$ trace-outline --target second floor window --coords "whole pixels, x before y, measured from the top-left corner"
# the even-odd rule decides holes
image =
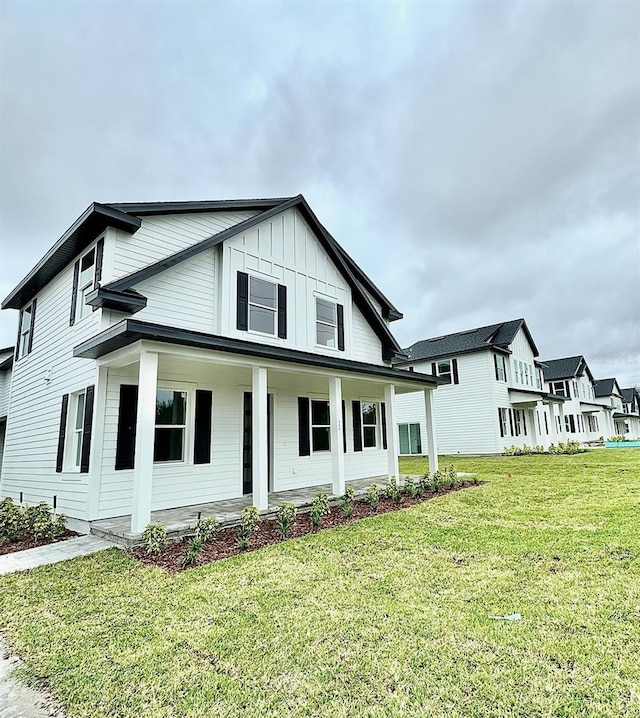
[[[496,354],[494,354],[495,372],[496,380],[501,381],[506,381],[506,366],[504,356]]]
[[[20,358],[30,353],[32,345],[35,317],[36,299],[31,304],[23,309],[20,316],[20,322],[17,353],[17,358]]]
[[[437,376],[443,380],[445,384],[458,384],[459,382],[457,359],[449,359],[432,362],[431,367],[431,373]]]
[[[83,256],[80,262],[80,269],[78,287],[78,295],[77,297],[78,305],[76,309],[76,317],[81,318],[92,312],[92,307],[86,303],[86,295],[93,289],[95,266],[95,249],[93,249]]]
[[[252,276],[249,279],[249,329],[255,331],[272,335],[276,335],[277,289],[277,284]]]
[[[336,303],[322,299],[316,297],[316,343],[321,346],[337,348],[337,333],[338,329],[337,312],[337,307]]]

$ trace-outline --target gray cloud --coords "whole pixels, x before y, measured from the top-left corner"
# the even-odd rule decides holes
[[[640,61],[639,11],[636,2],[595,0],[539,2],[512,2],[276,3],[129,2],[125,3],[5,2],[0,7],[0,160],[5,171],[0,182],[0,289],[7,293],[90,201],[305,194],[321,219],[406,314],[393,328],[404,345],[420,338],[519,316],[525,316],[544,357],[583,353],[597,362],[594,373],[617,374],[623,384],[640,381],[638,312],[640,159],[637,128],[640,108],[636,71]],[[16,317],[0,315],[0,345],[14,341]]]

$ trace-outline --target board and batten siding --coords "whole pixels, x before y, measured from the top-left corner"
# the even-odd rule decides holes
[[[433,394],[433,406],[438,450],[439,454],[491,454],[500,452],[497,414],[492,393],[494,376],[492,352],[486,351],[457,356],[459,384],[439,386]],[[396,395],[396,433],[398,424],[411,423],[420,423],[423,454],[427,452],[424,392]],[[415,372],[431,373],[431,360],[413,364]],[[442,360],[454,357],[441,357]]]
[[[258,211],[248,210],[246,211],[193,213],[162,215],[143,217],[141,226],[133,235],[121,230],[112,230],[115,238],[112,259],[107,266],[106,261],[103,276],[103,284],[131,273],[195,244],[256,215]]]
[[[222,286],[219,316],[221,334],[237,338],[382,365],[381,346],[380,340],[353,302],[349,286],[299,212],[294,208],[224,242],[222,266]],[[283,339],[250,331],[239,331],[236,327],[236,278],[238,270],[287,286],[287,338]],[[316,345],[316,296],[328,298],[344,306],[345,351]]]
[[[16,499],[22,491],[24,501],[32,504],[44,501],[51,504],[53,496],[57,496],[58,510],[71,517],[82,519],[86,517],[88,475],[74,472],[55,473],[62,395],[82,390],[96,381],[96,366],[93,360],[73,358],[73,347],[97,333],[101,327],[101,309],[90,313],[69,327],[74,260],[38,294],[32,352],[14,362],[11,395],[11,409],[7,424],[0,493]]]

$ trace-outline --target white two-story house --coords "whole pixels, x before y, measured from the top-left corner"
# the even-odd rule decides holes
[[[630,387],[622,389],[623,407],[623,420],[625,424],[625,429],[624,433],[627,438],[634,440],[640,440],[640,394],[635,387]]]
[[[341,494],[349,480],[398,474],[394,395],[419,390],[428,409],[437,378],[393,368],[391,362],[401,351],[388,326],[402,316],[316,218],[304,197],[202,202],[92,204],[5,299],[2,308],[20,310],[18,345],[15,358],[0,488],[0,495],[52,503],[85,529],[96,519],[130,515],[132,534],[140,534],[154,511],[251,495],[254,506],[266,511],[270,493],[331,483],[334,494]],[[432,470],[438,465],[432,432],[426,431]]]
[[[544,366],[544,378],[553,393],[563,396],[567,399],[564,412],[565,430],[569,439],[580,442],[591,442],[611,436],[615,432],[612,415],[614,409],[596,398],[595,388],[596,382],[584,358],[582,355],[545,361]]]
[[[611,438],[611,436],[624,436],[629,433],[630,427],[627,422],[628,416],[625,414],[623,393],[615,377],[606,379],[600,379],[595,382],[594,392],[596,400],[604,404],[607,408],[603,412],[609,410],[613,421],[613,434],[603,438]]]
[[[413,373],[424,372],[438,376],[444,383],[434,395],[435,422],[439,451],[448,454],[499,454],[508,446],[548,446],[564,440],[563,397],[554,396],[544,385],[538,351],[524,319],[518,319],[419,341],[406,349],[407,358],[398,360],[395,365]],[[421,454],[423,449],[421,441],[428,420],[420,394],[397,396],[395,408],[401,454]]]
[[[0,466],[1,468],[3,454],[6,430],[11,382],[14,353],[14,347],[7,347],[0,350]]]

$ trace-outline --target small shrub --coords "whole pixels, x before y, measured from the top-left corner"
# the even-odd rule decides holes
[[[14,503],[13,499],[8,497],[0,501],[0,544],[4,541],[15,542],[20,540],[25,534],[25,524],[23,518],[23,513],[19,506]]]
[[[202,540],[203,544],[211,542],[215,536],[219,528],[219,521],[214,517],[210,517],[208,518],[203,518],[199,519],[196,525],[196,530],[195,537]]]
[[[455,489],[458,485],[458,480],[457,473],[453,465],[451,465],[445,469],[443,473],[445,485],[451,489]]]
[[[395,476],[390,477],[386,486],[385,485],[384,494],[385,498],[392,500],[396,503],[399,503],[401,500],[401,493]]]
[[[418,494],[418,489],[414,480],[411,476],[410,476],[405,479],[404,486],[404,492],[408,497],[415,498]]]
[[[474,474],[470,478],[472,484],[476,486],[479,485],[479,481],[478,476]]]
[[[204,546],[205,542],[201,536],[196,535],[190,539],[187,545],[187,548],[181,563],[183,569],[195,564]]]
[[[297,511],[296,507],[290,503],[282,503],[278,508],[276,514],[276,522],[280,531],[282,539],[286,539],[290,534],[294,524]]]
[[[339,501],[339,506],[343,516],[349,518],[353,515],[354,511],[354,498],[355,492],[352,486],[347,486],[343,495]]]
[[[153,555],[158,555],[166,547],[168,542],[166,530],[163,524],[156,523],[158,524],[147,524],[142,534],[142,539],[145,545],[148,554]]]
[[[310,513],[310,518],[313,529],[318,529],[322,522],[323,517],[330,513],[329,498],[327,494],[323,493],[318,493],[313,496]]]
[[[376,484],[371,484],[368,488],[366,494],[364,498],[365,502],[368,504],[372,511],[376,511],[379,505],[379,493],[378,488]]]
[[[418,490],[418,495],[423,496],[433,490],[433,483],[431,478],[429,474],[425,474],[419,478],[417,486]]]
[[[236,540],[237,544],[241,550],[247,550],[250,545],[251,539],[257,531],[260,520],[258,509],[253,506],[248,506],[243,509],[241,521],[238,527]]]
[[[618,435],[611,437],[609,440],[609,442],[614,442],[618,443],[626,440],[624,436],[620,435]]]
[[[43,502],[36,505],[27,507],[23,513],[24,531],[28,534],[32,536],[35,541],[42,540],[49,540],[57,538],[65,529],[66,518],[63,514],[55,518],[49,505]]]
[[[443,477],[440,471],[437,471],[432,474],[431,480],[434,493],[438,494],[444,485]]]

